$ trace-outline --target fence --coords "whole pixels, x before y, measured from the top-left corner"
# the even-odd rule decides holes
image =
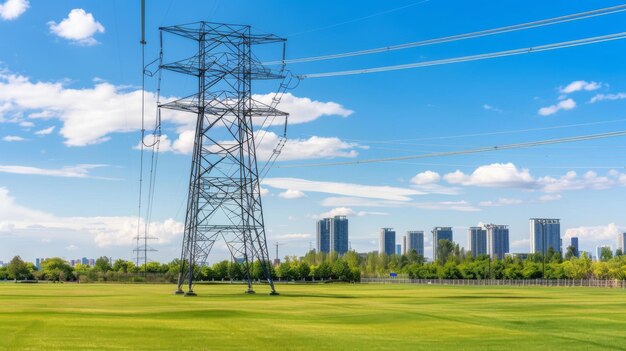
[[[466,279],[421,279],[399,278],[361,278],[361,283],[382,284],[405,284],[428,285],[442,285],[465,286],[531,286],[554,287],[591,287],[614,288],[626,289],[626,280],[610,280],[588,279],[484,279],[480,280]]]

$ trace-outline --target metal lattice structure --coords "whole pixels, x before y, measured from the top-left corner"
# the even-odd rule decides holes
[[[183,288],[187,285],[186,295],[193,295],[194,272],[206,263],[209,255],[216,242],[224,240],[233,259],[240,261],[247,284],[247,293],[253,293],[251,274],[254,263],[259,264],[273,294],[276,293],[271,275],[271,265],[268,253],[260,191],[260,180],[253,126],[277,117],[287,119],[287,114],[275,109],[287,85],[283,68],[276,72],[264,67],[252,52],[252,46],[260,44],[280,43],[284,49],[285,39],[272,35],[253,35],[249,26],[200,22],[188,24],[161,28],[161,44],[163,49],[163,34],[172,35],[193,45],[195,52],[191,57],[160,65],[161,69],[190,76],[197,85],[193,94],[181,99],[162,104],[158,107],[192,113],[197,116],[184,233],[181,255],[181,270],[179,275],[177,293],[184,293]],[[254,100],[252,93],[252,80],[281,79],[280,88],[270,103],[266,104]],[[271,156],[277,155],[285,140],[283,135],[277,148]]]

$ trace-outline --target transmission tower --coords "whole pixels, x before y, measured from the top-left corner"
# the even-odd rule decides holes
[[[195,52],[192,56],[160,65],[161,69],[187,75],[192,81],[195,92],[187,97],[160,105],[159,107],[192,113],[196,116],[196,124],[184,234],[181,253],[181,267],[176,294],[194,295],[193,286],[195,272],[204,265],[216,241],[223,240],[228,248],[232,258],[241,261],[247,285],[247,293],[254,293],[251,274],[255,261],[259,264],[273,294],[276,294],[271,274],[271,264],[268,253],[260,192],[260,173],[258,168],[253,124],[262,127],[269,119],[272,126],[276,117],[287,119],[287,114],[275,108],[289,83],[282,68],[277,73],[264,67],[252,52],[252,46],[260,44],[280,43],[284,47],[285,40],[276,36],[252,34],[249,26],[199,22],[177,26],[161,27],[161,45],[164,49],[163,37],[184,40],[183,44],[193,47]],[[252,98],[252,80],[282,79],[281,85],[270,104],[264,104]],[[276,157],[285,141],[284,134],[271,157]],[[183,51],[177,47],[176,53]],[[187,285],[187,293],[182,289]]]

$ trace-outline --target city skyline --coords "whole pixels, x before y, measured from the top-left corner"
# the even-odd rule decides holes
[[[528,251],[528,217],[561,218],[562,238],[580,237],[580,251],[594,251],[597,245],[614,244],[616,235],[626,230],[622,199],[626,193],[623,139],[617,138],[485,153],[344,166],[299,167],[303,164],[408,156],[625,130],[626,76],[619,54],[626,52],[626,41],[613,41],[540,53],[376,74],[302,80],[296,89],[288,91],[278,108],[290,113],[287,145],[261,185],[268,242],[282,242],[281,251],[301,256],[317,238],[312,220],[342,214],[351,220],[351,248],[363,252],[375,247],[380,226],[393,226],[399,234],[417,228],[427,230],[443,223],[454,228],[458,244],[467,247],[466,229],[483,223],[507,223],[510,233],[510,251]],[[138,3],[76,2],[36,2],[12,19],[0,18],[0,30],[5,34],[0,59],[0,258],[19,254],[30,261],[43,254],[70,258],[79,251],[91,256],[103,255],[132,259],[138,228],[145,227],[146,215],[137,218],[141,117],[141,57]],[[367,2],[356,6],[344,2],[312,3],[255,2],[244,0],[240,4],[178,1],[171,9],[147,4],[146,60],[158,58],[158,26],[198,21],[200,12],[229,23],[243,24],[287,38],[287,59],[292,59],[367,49],[455,35],[591,10],[597,6],[589,3],[532,1],[512,11],[506,3],[492,3],[470,23],[465,15],[474,7],[466,2],[453,7],[430,0],[391,14],[367,17],[387,10],[385,3]],[[621,31],[624,13],[576,22],[380,54],[338,60],[289,64],[287,68],[298,74],[373,67],[443,59],[567,41]],[[190,158],[190,121],[179,114],[164,114],[162,144],[149,229],[154,236],[152,259],[166,261],[180,256]],[[146,77],[146,124],[153,126],[156,105],[156,78]],[[258,151],[262,163],[271,155],[282,129],[277,126],[268,128]],[[270,103],[275,86],[260,84],[258,100]],[[163,89],[164,99],[186,90],[184,82]],[[215,245],[213,261],[227,258],[230,252],[222,245]],[[259,59],[271,61],[279,58],[260,50]],[[432,250],[430,234],[425,237],[425,251]],[[325,28],[353,17],[361,20]],[[197,11],[180,10],[191,3]],[[243,5],[251,11],[236,11]],[[43,65],[41,51],[47,54]]]

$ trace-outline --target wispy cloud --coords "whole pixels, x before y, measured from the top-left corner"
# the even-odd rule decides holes
[[[568,99],[562,100],[560,101],[556,104],[545,107],[539,108],[538,113],[542,116],[548,116],[556,113],[561,110],[571,110],[575,108],[576,107],[576,103],[573,99],[569,98]]]
[[[617,100],[626,99],[626,93],[620,92],[621,93],[609,94],[598,94],[591,98],[589,102],[590,103],[594,103],[607,100]]]
[[[55,176],[53,177],[85,178],[92,177],[89,172],[94,169],[107,166],[102,164],[81,164],[73,166],[68,166],[57,169],[48,169],[28,166],[8,165],[0,165],[0,173],[6,173],[28,175]],[[109,179],[108,177],[103,179]]]
[[[585,91],[592,91],[601,88],[602,84],[593,81],[589,82],[582,80],[577,80],[579,81],[574,81],[570,83],[564,87],[559,87],[559,92],[562,94],[568,94],[584,90]]]
[[[9,135],[4,137],[3,138],[2,140],[6,142],[14,142],[25,141],[26,139],[22,137],[18,136]]]

